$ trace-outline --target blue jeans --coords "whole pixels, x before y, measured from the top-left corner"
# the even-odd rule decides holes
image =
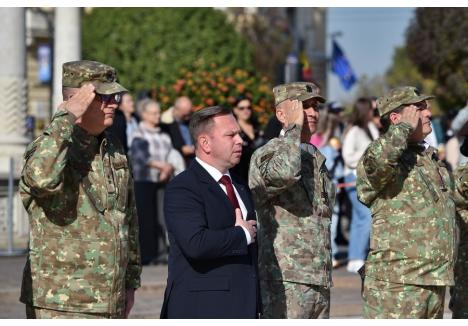
[[[339,218],[339,204],[337,199],[336,201],[333,210],[331,221],[331,229],[330,234],[331,232],[331,242],[332,258],[335,259],[338,253],[338,246],[336,242],[337,230]]]
[[[347,194],[352,206],[352,219],[350,229],[350,236],[348,252],[348,260],[366,260],[369,248],[369,244],[371,224],[371,213],[369,209],[358,200],[357,195],[356,186],[346,187]],[[356,182],[356,176],[351,173],[344,177],[346,183]]]

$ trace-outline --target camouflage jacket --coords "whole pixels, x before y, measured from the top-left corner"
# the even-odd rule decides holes
[[[335,196],[335,190],[325,165],[325,159],[313,145],[300,144],[301,128],[293,124],[282,137],[271,140],[253,154],[250,165],[249,178],[249,185],[252,191],[257,210],[259,227],[257,236],[259,248],[259,273],[262,280],[280,280],[327,286],[331,286],[331,258],[330,225]]]
[[[397,125],[392,125],[386,133],[370,144],[358,164],[357,173],[357,190],[359,200],[371,209],[373,219],[369,254],[366,263],[366,276],[389,282],[408,284],[443,286],[453,284],[453,273],[457,234],[455,206],[453,194],[454,188],[454,181],[445,164],[438,159],[434,148],[416,144],[409,145],[407,140],[412,130],[410,124],[402,123]]]
[[[23,276],[21,301],[39,307],[57,310],[116,314],[124,310],[126,288],[139,288],[141,269],[139,249],[137,217],[133,194],[133,183],[126,158],[121,145],[104,132],[102,137],[92,137],[74,123],[74,118],[65,111],[59,111],[43,134],[27,147],[24,159],[24,165],[20,183],[20,190],[24,206],[28,212],[30,225],[30,236],[29,253]]]
[[[468,269],[468,163],[465,163],[457,168],[454,172],[456,191],[455,195],[458,215],[458,220],[460,231],[460,240],[458,248],[458,253],[454,270],[455,286],[450,290],[451,297],[449,307],[454,313],[453,318],[468,318],[468,294],[467,290],[468,284],[468,273],[466,272]]]

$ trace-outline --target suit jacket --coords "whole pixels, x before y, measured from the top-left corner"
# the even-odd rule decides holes
[[[218,184],[195,159],[188,169],[173,179],[166,188],[164,210],[170,244],[167,286],[160,318],[256,318],[261,310],[257,264],[257,247],[256,242],[248,246],[244,231],[240,226],[234,227],[235,215],[234,210],[227,196]],[[241,197],[248,212],[247,219],[256,219],[253,203],[248,187],[233,176],[233,183]]]
[[[170,135],[173,147],[179,151],[184,158],[187,167],[188,166],[189,166],[192,160],[194,159],[195,155],[193,155],[185,156],[182,151],[182,147],[186,144],[183,138],[178,125],[177,121],[172,122],[174,123],[168,124],[160,124],[162,131],[166,132]]]

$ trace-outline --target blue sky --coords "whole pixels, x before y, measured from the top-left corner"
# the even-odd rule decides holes
[[[329,8],[328,12],[327,31],[328,34],[339,31],[342,31],[342,36],[337,38],[351,65],[357,77],[365,74],[370,77],[379,74],[384,74],[391,64],[394,48],[403,45],[405,41],[405,32],[414,14],[415,8]],[[349,92],[345,91],[339,82],[339,79],[329,71],[328,76],[328,93],[327,99],[332,100],[344,100],[351,99],[352,93],[357,88],[356,83]],[[331,56],[331,41],[328,37],[327,48],[327,53]]]

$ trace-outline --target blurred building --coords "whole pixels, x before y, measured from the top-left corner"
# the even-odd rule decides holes
[[[61,100],[61,63],[68,61],[81,59],[81,38],[80,34],[81,24],[80,20],[81,8],[11,8],[0,8],[0,19],[4,24],[0,32],[0,65],[0,93],[3,101],[0,113],[0,250],[3,246],[3,241],[6,235],[8,207],[12,207],[15,239],[15,244],[19,238],[27,238],[28,228],[27,214],[26,214],[17,191],[19,178],[22,166],[22,159],[26,146],[43,128],[48,123],[55,108]],[[10,174],[14,181],[14,197],[10,205],[8,197],[8,181]],[[12,169],[10,165],[11,159],[13,163]],[[54,78],[54,74],[60,77]]]
[[[313,80],[322,87],[323,94],[327,94],[327,75],[326,36],[327,8],[267,8],[263,7],[237,8],[218,7],[217,9],[225,11],[238,30],[254,44],[258,44],[256,49],[258,57],[256,64],[260,69],[264,68],[263,73],[269,75],[267,70],[275,72],[271,79],[276,83],[280,83],[300,80],[305,81]],[[273,64],[277,67],[267,66]]]

